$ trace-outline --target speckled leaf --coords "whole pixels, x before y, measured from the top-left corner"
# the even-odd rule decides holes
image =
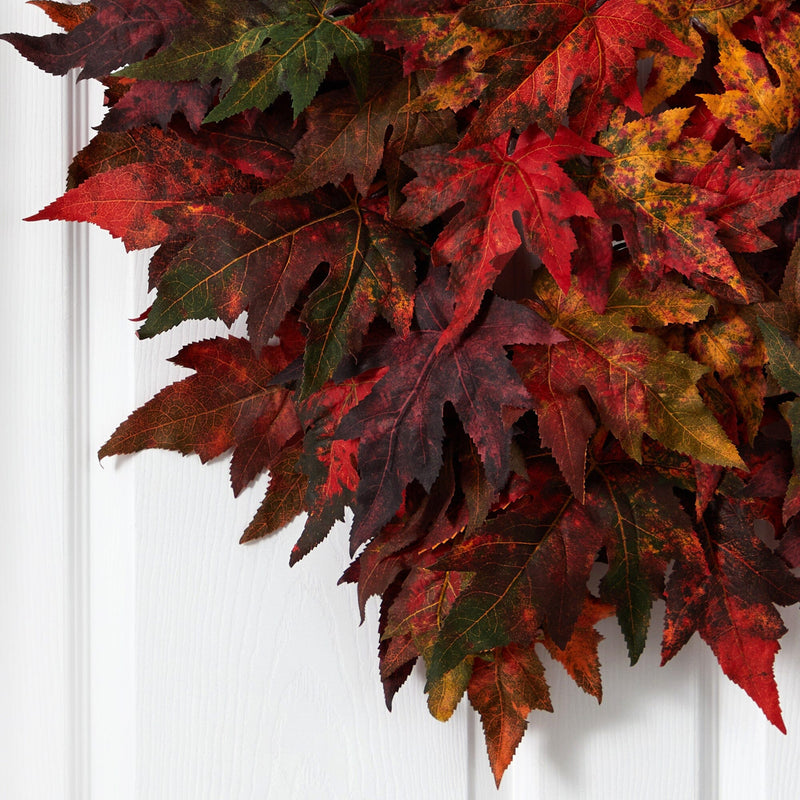
[[[552,348],[542,346],[520,349],[515,352],[513,362],[532,398],[539,422],[539,432],[543,445],[551,449],[565,479],[578,500],[584,501],[584,482],[587,445],[597,426],[594,416],[582,397],[569,389],[573,384],[573,366]]]
[[[726,675],[745,690],[778,729],[785,732],[773,670],[773,662],[779,647],[778,640],[786,631],[774,604],[791,605],[800,600],[800,579],[794,576],[785,562],[771,551],[753,532],[753,520],[744,505],[725,501],[710,526],[703,526],[705,561],[678,562],[672,572],[667,589],[667,611],[662,652],[663,662],[669,660],[696,630],[712,649]]]
[[[492,771],[498,788],[505,770],[510,763],[527,727],[528,714],[534,709],[552,712],[549,690],[544,674],[544,669],[533,647],[510,646],[496,649],[486,657],[476,659],[468,689],[470,702],[480,714]]]
[[[465,4],[464,0],[447,0],[433,4],[424,0],[371,0],[345,22],[348,27],[365,37],[381,41],[390,49],[403,50],[403,66],[406,74],[418,69],[437,67],[458,51],[468,48],[475,51],[484,52],[497,49],[506,38],[494,32],[484,30],[468,24],[458,16],[458,12]]]
[[[254,108],[265,110],[284,90],[290,94],[295,118],[308,106],[317,93],[334,57],[349,76],[357,94],[363,98],[368,77],[368,64],[369,42],[347,28],[332,16],[338,4],[335,0],[324,0],[317,4],[308,0],[297,0],[285,8],[268,30],[269,42],[258,51],[244,57],[239,63],[235,79],[221,99],[219,104],[206,118],[209,122],[222,120],[234,114]]]
[[[170,235],[170,225],[155,215],[168,209],[185,211],[214,197],[232,191],[248,191],[253,183],[227,162],[203,152],[169,130],[163,132],[151,128],[143,135],[138,131],[127,134],[100,134],[77,158],[71,171],[74,181],[80,180],[79,184],[29,219],[34,220],[55,219],[93,223],[122,239],[127,249],[141,249],[160,244]]]
[[[766,360],[766,352],[752,314],[740,313],[736,309],[729,308],[715,318],[698,325],[690,344],[690,351],[694,358],[713,369],[736,407],[744,428],[745,438],[752,444],[761,423],[767,386],[763,368]]]
[[[575,216],[593,217],[595,212],[588,200],[575,186],[557,162],[584,155],[603,156],[606,151],[581,139],[566,128],[560,128],[552,139],[532,127],[512,143],[508,134],[475,150],[450,152],[442,145],[411,152],[405,159],[419,175],[404,188],[408,200],[395,217],[401,222],[424,225],[455,205],[464,204],[438,237],[432,252],[434,263],[452,264],[451,284],[456,300],[453,334],[460,333],[476,314],[486,289],[490,288],[499,272],[522,243],[539,256],[564,291],[570,285],[570,255],[577,245],[569,220]]]
[[[642,111],[641,96],[637,87],[636,48],[667,49],[677,55],[691,58],[695,51],[678,39],[646,5],[632,0],[608,0],[600,4],[587,0],[570,0],[554,4],[537,0],[522,3],[505,0],[476,0],[462,14],[471,23],[494,28],[537,31],[537,35],[528,42],[500,51],[486,67],[498,75],[485,92],[482,104],[467,134],[470,145],[491,140],[512,127],[522,130],[534,122],[552,135],[567,115],[571,129],[587,140],[605,126],[615,106],[623,104],[636,111]]]
[[[80,78],[98,78],[127,63],[138,61],[150,52],[163,46],[169,39],[170,33],[192,21],[179,0],[91,0],[95,13],[86,16],[80,15],[78,24],[72,27],[75,17],[64,19],[68,32],[48,34],[40,37],[17,33],[3,34],[0,37],[15,46],[20,53],[41,69],[56,75],[64,75],[73,68],[81,68]]]
[[[800,118],[800,78],[795,60],[786,57],[786,52],[796,52],[800,42],[800,15],[788,11],[775,28],[765,20],[758,28],[762,34],[761,43],[769,65],[762,55],[747,49],[734,35],[723,19],[719,19],[717,27],[720,60],[716,69],[727,90],[721,94],[703,94],[699,95],[714,114],[758,151],[766,154],[775,135],[790,131]],[[776,86],[770,74],[770,66],[774,69],[779,82]]]
[[[382,637],[382,643],[388,643],[382,659],[382,673],[386,674],[408,658],[411,653],[422,655],[428,661],[442,621],[446,616],[462,589],[462,575],[416,567],[410,571],[404,580],[386,615],[387,622]],[[447,717],[455,708],[466,689],[472,670],[473,659],[468,657],[430,683],[429,710],[438,718]]]
[[[681,138],[681,131],[692,109],[674,109],[658,115],[616,126],[621,117],[615,117],[610,128],[599,137],[599,143],[614,154],[599,165],[597,178],[592,184],[589,197],[606,227],[605,246],[610,249],[612,224],[619,224],[636,266],[653,280],[671,269],[688,277],[699,271],[727,284],[744,296],[745,291],[742,279],[730,254],[717,237],[718,227],[710,218],[724,202],[724,194],[678,181],[666,179],[675,168],[690,173],[700,170],[714,155],[706,142]]]
[[[596,314],[575,290],[564,296],[548,277],[540,274],[536,282],[538,299],[533,305],[544,317],[567,336],[568,341],[550,346],[550,369],[561,377],[557,394],[580,397],[581,387],[587,389],[597,408],[601,420],[617,438],[630,456],[640,462],[642,437],[645,433],[668,447],[694,456],[708,463],[742,467],[743,463],[735,448],[709,410],[704,405],[696,387],[697,382],[706,369],[683,353],[668,349],[660,339],[650,334],[633,330],[625,321],[623,313]],[[528,388],[535,392],[535,383]]]
[[[614,271],[609,280],[609,294],[605,309],[606,314],[619,314],[631,328],[656,329],[673,324],[695,323],[705,319],[714,306],[714,299],[707,293],[690,288],[675,275],[665,276],[656,287],[650,287],[633,269]]]
[[[497,488],[506,480],[509,469],[510,424],[530,407],[530,398],[504,354],[504,346],[519,342],[552,341],[561,338],[540,317],[522,306],[496,297],[492,298],[475,328],[459,341],[441,346],[442,334],[453,316],[453,298],[445,289],[443,271],[434,271],[416,294],[416,312],[420,330],[388,340],[377,357],[377,362],[393,368],[376,386],[372,393],[345,417],[336,438],[360,438],[359,461],[360,481],[351,540],[352,552],[371,538],[394,514],[401,502],[403,489],[414,478],[426,489],[430,489],[442,465],[441,445],[444,433],[442,415],[444,403],[451,402],[479,452],[488,480]]]

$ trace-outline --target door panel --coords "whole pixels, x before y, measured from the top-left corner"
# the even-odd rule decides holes
[[[774,731],[744,694],[722,678],[709,650],[698,639],[664,669],[659,669],[658,618],[640,664],[628,668],[624,643],[614,620],[603,623],[601,652],[605,681],[603,705],[580,693],[557,664],[547,663],[556,714],[536,713],[499,792],[491,779],[479,722],[464,703],[446,726],[429,717],[417,670],[387,713],[378,677],[375,601],[360,627],[353,587],[335,585],[348,560],[345,525],[292,570],[287,560],[299,526],[245,547],[236,542],[267,486],[264,478],[235,501],[229,489],[225,459],[203,467],[197,459],[155,452],[99,462],[94,454],[120,420],[167,383],[186,373],[164,361],[186,342],[225,331],[221,325],[194,323],[141,343],[130,320],[149,305],[145,282],[147,254],[126,255],[117,241],[85,227],[20,221],[60,194],[68,160],[102,114],[100,93],[43,75],[2,44],[0,62],[4,83],[0,121],[5,290],[0,296],[3,343],[3,534],[0,540],[2,722],[0,726],[0,784],[9,799],[221,800],[376,800],[417,797],[433,800],[686,799],[793,800],[800,795],[800,676],[800,638],[793,609],[777,670],[789,736]],[[0,30],[48,31],[41,12],[13,1],[0,7]]]

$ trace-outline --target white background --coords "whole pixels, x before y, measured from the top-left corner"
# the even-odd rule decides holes
[[[126,255],[121,245],[88,226],[20,222],[60,194],[69,160],[102,114],[97,90],[45,75],[0,42],[0,213],[2,288],[0,292],[0,425],[0,796],[5,800],[371,800],[410,798],[437,800],[604,798],[616,800],[796,800],[800,795],[800,628],[795,608],[784,614],[789,628],[776,669],[789,736],[776,732],[741,691],[722,678],[708,648],[694,640],[670,665],[660,670],[656,629],[638,666],[627,667],[624,643],[613,620],[602,624],[605,697],[601,707],[573,686],[558,665],[547,665],[556,714],[536,714],[498,793],[493,787],[479,724],[464,702],[445,726],[428,716],[419,672],[415,672],[387,713],[378,677],[375,606],[359,628],[354,590],[335,583],[348,562],[344,527],[291,571],[287,560],[298,529],[244,547],[236,542],[263,495],[265,480],[234,502],[223,460],[203,468],[196,459],[156,452],[98,462],[95,453],[121,419],[161,387],[184,373],[163,361],[185,342],[222,330],[215,325],[190,325],[150,342],[137,342],[130,320],[147,307],[144,254]],[[42,12],[17,0],[2,0],[0,30],[42,33],[53,30]]]

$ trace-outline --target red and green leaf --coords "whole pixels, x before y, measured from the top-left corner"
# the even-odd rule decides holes
[[[94,222],[132,249],[158,247],[149,259],[150,308],[140,316],[139,337],[151,337],[194,319],[246,320],[247,335],[190,343],[172,360],[194,371],[136,409],[100,450],[102,456],[156,447],[212,459],[230,451],[231,488],[237,495],[262,472],[270,473],[268,491],[241,541],[265,537],[306,515],[290,563],[310,553],[352,508],[352,562],[341,579],[356,584],[359,606],[380,595],[380,673],[388,706],[420,657],[427,670],[428,710],[447,720],[466,694],[481,716],[493,773],[500,782],[534,710],[551,708],[540,655],[545,649],[585,692],[602,697],[597,622],[615,614],[632,662],[644,651],[654,600],[667,599],[662,658],[671,659],[697,630],[724,669],[783,730],[772,665],[785,627],[775,607],[800,602],[800,582],[788,566],[800,564],[800,102],[800,15],[795,2],[652,0],[445,0],[367,0],[347,4],[332,0],[102,0],[73,4],[33,0],[62,33],[2,36],[45,71],[101,80],[108,112],[69,168],[66,194],[30,218]],[[774,548],[761,535],[770,525],[778,542]]]

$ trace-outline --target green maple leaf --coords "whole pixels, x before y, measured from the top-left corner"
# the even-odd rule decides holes
[[[446,617],[434,648],[428,672],[428,682],[434,682],[469,655],[515,643],[525,644],[534,642],[541,627],[560,648],[567,645],[579,617],[584,597],[582,590],[596,555],[602,544],[602,531],[591,519],[585,509],[565,489],[551,463],[538,469],[536,477],[543,494],[534,502],[523,502],[485,525],[482,530],[458,544],[433,566],[439,570],[476,573],[468,586],[457,599]],[[481,568],[486,563],[492,563],[492,569]]]
[[[236,78],[219,103],[206,118],[207,122],[223,120],[232,115],[252,108],[267,109],[284,90],[290,93],[295,118],[308,106],[316,95],[334,57],[348,76],[359,98],[363,98],[366,91],[370,42],[339,23],[333,16],[339,4],[331,0],[316,4],[310,0],[299,0],[291,3],[272,4],[280,20],[267,26],[268,43],[256,52],[246,56],[239,62]]]
[[[245,0],[222,4],[217,0],[193,0],[192,9],[197,20],[196,24],[180,30],[172,44],[150,58],[115,73],[121,77],[174,81],[197,80],[208,82],[219,78],[222,82],[221,102],[206,116],[206,122],[221,121],[237,113],[254,108],[267,109],[282,92],[290,92],[295,118],[306,108],[317,93],[334,56],[351,81],[358,97],[363,99],[366,89],[370,43],[339,22],[335,15],[339,6],[331,0],[326,0],[320,4],[307,0],[290,3],[256,3]]]
[[[645,646],[653,600],[661,596],[664,585],[664,576],[670,562],[677,557],[701,557],[701,549],[688,518],[668,484],[653,473],[642,471],[632,474],[629,465],[598,469],[602,478],[585,499],[589,514],[604,532],[610,566],[600,585],[601,598],[614,603],[619,623],[627,644],[631,663],[636,663]]]

